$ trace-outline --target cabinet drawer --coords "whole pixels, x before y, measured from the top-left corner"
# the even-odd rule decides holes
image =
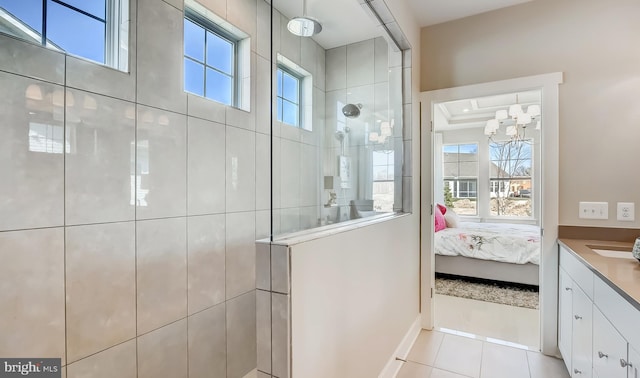
[[[640,345],[640,328],[638,328],[638,319],[640,319],[640,312],[599,277],[595,277],[594,282],[594,304],[602,313],[615,327],[620,334],[631,344],[636,345]]]
[[[560,249],[560,266],[570,275],[573,280],[584,292],[592,301],[593,298],[593,284],[594,276],[592,272],[580,261],[576,257],[561,246]]]

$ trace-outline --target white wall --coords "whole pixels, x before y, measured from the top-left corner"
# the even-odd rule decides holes
[[[594,226],[640,228],[640,218],[637,213],[635,222],[619,222],[615,220],[615,206],[618,201],[640,202],[640,176],[635,173],[635,166],[640,157],[637,141],[640,137],[640,113],[634,102],[640,92],[640,77],[638,69],[640,56],[640,27],[636,15],[640,13],[640,2],[633,0],[618,0],[611,2],[596,0],[537,0],[523,4],[422,29],[422,91],[431,90],[553,72],[564,72],[564,82],[560,87],[560,196],[559,221],[561,225]],[[609,201],[609,220],[587,220],[578,218],[578,201]]]
[[[418,314],[419,297],[417,284],[419,280],[418,225],[411,214],[383,222],[295,245],[291,247],[292,349],[292,377],[333,377],[368,378],[378,376]]]

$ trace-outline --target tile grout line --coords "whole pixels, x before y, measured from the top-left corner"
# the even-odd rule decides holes
[[[67,366],[68,362],[68,331],[67,308],[67,240],[66,233],[67,235],[66,218],[66,184],[67,186],[66,177],[66,156],[67,158],[66,144],[63,142],[63,222],[63,277],[64,307],[64,325],[65,323],[64,332],[64,356],[65,354],[64,362],[64,366]],[[63,141],[67,138],[66,131],[66,123],[67,111],[66,107],[67,103],[66,87],[67,75],[67,58],[65,54],[64,61],[64,70],[63,89],[64,93],[63,122]]]
[[[136,2],[130,5],[130,12],[135,6],[135,20],[129,20],[135,22],[135,43],[136,47],[135,54],[136,65],[135,69],[134,98],[135,125],[134,134],[134,219],[134,255],[135,273],[134,275],[135,281],[134,285],[135,289],[135,312],[136,316],[135,329],[135,360],[136,368],[135,377],[138,378],[140,369],[139,348],[138,321],[139,314],[138,309],[138,202],[137,178],[138,162],[138,84],[139,80],[138,76],[139,70],[138,48],[139,28],[139,5],[138,0],[131,0]],[[129,54],[129,59],[132,57]],[[132,43],[130,39],[129,44]]]
[[[189,116],[186,117],[185,134],[186,138],[185,142],[186,146],[185,172],[186,177],[185,182],[185,195],[186,199],[185,204],[185,214],[187,214],[185,218],[185,262],[186,274],[185,278],[186,314],[186,323],[187,343],[186,347],[187,377],[189,377],[189,343],[190,339],[189,334],[189,262],[189,194],[189,151]],[[187,95],[186,102],[187,111],[188,113],[189,98]]]

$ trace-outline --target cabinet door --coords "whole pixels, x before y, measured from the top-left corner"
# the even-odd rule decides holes
[[[630,343],[628,346],[628,363],[629,361],[628,370],[628,378],[640,378],[640,355]]]
[[[573,322],[572,343],[572,377],[579,378],[591,377],[592,367],[592,303],[585,293],[575,284],[572,291]]]
[[[559,303],[559,313],[558,320],[559,324],[558,343],[560,352],[563,358],[568,371],[572,372],[571,360],[572,356],[571,352],[573,315],[572,310],[572,280],[564,270],[565,269],[560,268],[558,293]]]
[[[596,306],[593,306],[593,369],[597,372],[598,376],[610,378],[627,378],[627,369],[626,364],[620,361],[627,361],[627,342],[618,332],[609,321]]]

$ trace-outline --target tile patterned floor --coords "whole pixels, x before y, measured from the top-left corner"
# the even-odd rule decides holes
[[[426,331],[422,330],[396,378],[544,378],[568,378],[569,376],[562,360],[551,357],[545,356],[537,352],[512,347],[438,331]]]

